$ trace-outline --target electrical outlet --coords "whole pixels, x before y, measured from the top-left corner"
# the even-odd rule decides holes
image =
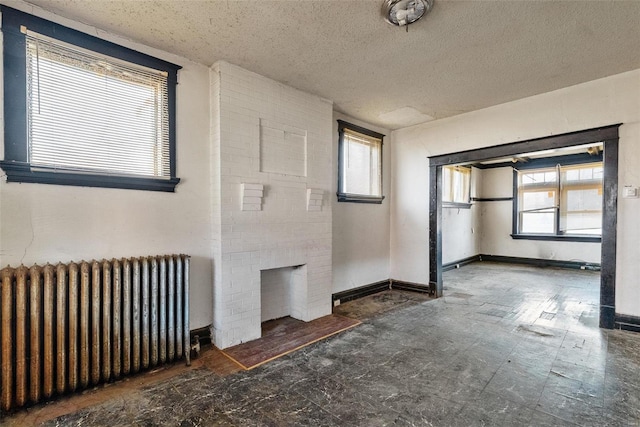
[[[333,305],[335,307],[339,306],[340,304],[340,300],[338,299],[336,300],[334,300]]]

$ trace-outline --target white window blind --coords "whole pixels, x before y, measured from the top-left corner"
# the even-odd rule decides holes
[[[35,168],[58,169],[112,175],[131,175],[158,178],[170,178],[170,159],[167,73],[99,54],[28,31],[26,38],[28,148],[30,165]]]
[[[443,201],[453,203],[469,203],[470,199],[470,186],[471,170],[469,167],[457,166],[445,166],[443,169]]]
[[[382,181],[381,158],[382,140],[350,130],[345,128],[344,131],[342,148],[343,154],[342,186],[341,193],[371,196],[382,196]]]

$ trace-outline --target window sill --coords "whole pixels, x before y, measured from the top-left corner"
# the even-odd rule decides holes
[[[472,207],[471,203],[451,202],[443,202],[442,207],[445,208],[470,209]]]
[[[338,201],[339,202],[365,203],[374,204],[381,204],[385,196],[372,196],[352,194],[341,193],[337,193]]]
[[[511,238],[518,240],[528,240],[551,241],[557,241],[580,242],[586,242],[601,243],[601,236],[572,235],[556,235],[534,234],[511,234]]]
[[[6,172],[7,182],[33,183],[93,187],[126,189],[171,192],[175,192],[175,186],[179,183],[180,179],[175,177],[168,179],[107,175],[89,174],[64,171],[57,171],[53,172],[41,170],[34,170],[27,164],[8,161],[0,161],[0,167]]]

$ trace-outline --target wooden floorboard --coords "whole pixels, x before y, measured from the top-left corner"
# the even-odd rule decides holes
[[[265,322],[262,326],[262,338],[231,347],[221,351],[245,369],[249,370],[303,347],[358,325],[362,322],[358,320],[338,315],[332,314],[309,322],[305,322],[288,317]]]

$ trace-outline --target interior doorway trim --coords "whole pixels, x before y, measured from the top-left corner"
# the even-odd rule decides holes
[[[447,165],[478,162],[495,158],[506,157],[538,151],[568,147],[598,142],[602,142],[604,147],[603,205],[603,222],[601,248],[600,312],[599,327],[613,329],[615,322],[615,294],[618,184],[618,129],[621,123],[609,126],[499,145],[429,157],[430,168],[429,173],[430,186],[429,205],[429,284],[432,291],[438,297],[443,296],[442,267],[442,167]]]

